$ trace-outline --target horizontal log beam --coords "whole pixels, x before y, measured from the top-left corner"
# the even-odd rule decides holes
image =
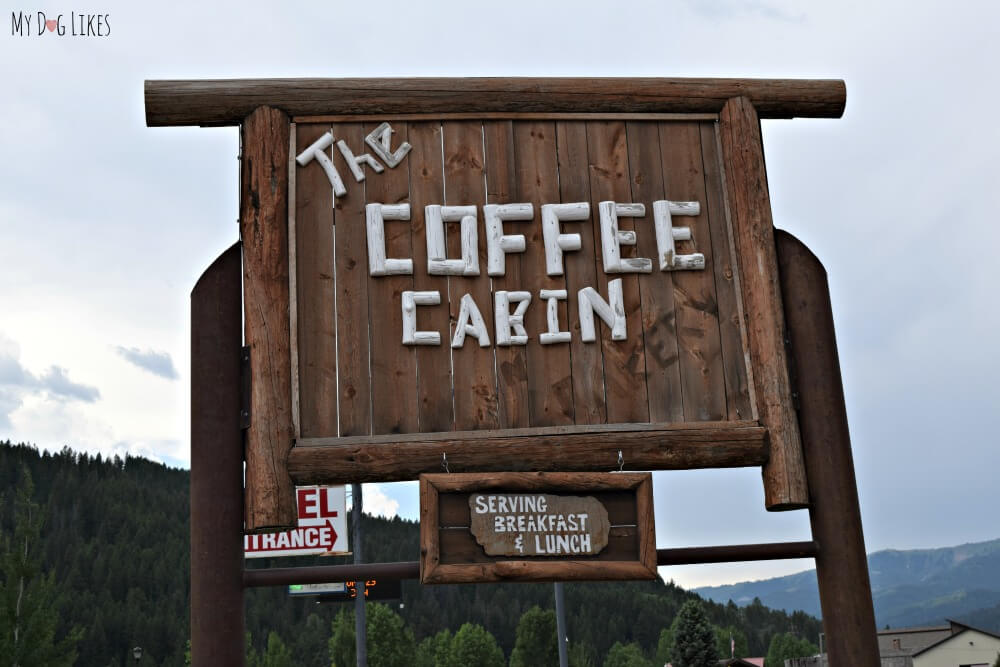
[[[403,481],[417,479],[421,473],[441,472],[446,458],[450,472],[599,472],[606,472],[618,468],[618,451],[622,453],[623,469],[644,471],[761,466],[768,460],[766,430],[755,422],[708,422],[691,424],[622,424],[376,436],[368,437],[300,439],[291,451],[287,470],[296,484],[324,484]]]
[[[751,100],[761,118],[819,117],[834,118],[842,116],[846,101],[846,87],[842,80],[702,78],[481,78],[332,79],[284,79],[148,80],[144,83],[147,126],[237,125],[258,106],[269,106],[282,109],[291,116],[328,115],[476,112],[514,112],[719,113],[729,98],[743,96]]]
[[[285,568],[251,569],[243,571],[243,587],[340,582],[375,578],[388,580],[397,579],[419,579],[419,561],[406,562]],[[657,549],[657,566],[789,559],[815,557],[819,549],[814,541],[797,542],[661,549]]]

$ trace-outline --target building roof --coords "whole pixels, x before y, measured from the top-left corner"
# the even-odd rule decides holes
[[[928,651],[960,634],[969,631],[977,632],[1000,640],[1000,635],[990,631],[968,625],[948,618],[951,635],[920,649],[912,654],[916,656]]]

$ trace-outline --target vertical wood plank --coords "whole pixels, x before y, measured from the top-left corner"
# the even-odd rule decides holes
[[[268,107],[258,107],[243,122],[243,151],[241,165],[240,227],[244,260],[245,337],[251,356],[251,425],[247,434],[245,486],[245,518],[247,531],[257,531],[286,528],[296,525],[297,515],[293,485],[287,471],[287,458],[293,444],[293,429],[291,409],[291,378],[288,270],[288,172],[290,121],[283,111]]]
[[[604,270],[601,253],[597,251],[598,275],[596,288],[606,299],[608,281],[622,278],[625,314],[627,319],[627,340],[611,341],[610,332],[601,322],[601,343],[603,347],[608,423],[646,422],[649,418],[643,348],[643,331],[641,319],[639,283],[635,274],[607,274]],[[625,203],[632,198],[629,183],[626,131],[625,122],[595,121],[588,124],[588,150],[590,170],[591,206],[595,239],[600,239],[599,202],[607,199]],[[635,229],[632,219],[624,217],[618,221],[622,231]],[[634,256],[634,250],[624,246],[623,256]],[[647,217],[651,220],[652,211],[648,210]]]
[[[707,210],[705,180],[702,162],[700,128],[696,122],[660,123],[661,150],[664,156],[664,178],[668,200],[699,201],[703,207],[700,215],[692,217],[678,217],[676,224],[690,227],[695,248],[705,256],[705,269],[674,271],[673,277],[678,346],[682,352],[680,363],[684,416],[686,421],[714,421],[723,419],[727,413],[721,342],[719,330],[719,314],[715,291],[714,254]]]
[[[530,426],[528,407],[528,381],[525,346],[496,346],[495,351],[498,397],[499,428],[520,428]],[[485,156],[486,184],[486,202],[490,204],[519,203],[515,200],[516,186],[515,153],[513,126],[512,121],[486,121],[483,125]],[[506,275],[492,278],[493,290],[519,290],[525,287],[522,278],[522,257],[520,253],[511,253],[506,256]],[[517,234],[522,226],[530,226],[534,222],[510,222],[511,234]]]
[[[485,240],[482,233],[482,204],[485,200],[485,184],[482,125],[479,121],[443,122],[445,182],[445,205],[477,205],[478,248],[480,276],[448,276],[450,317],[452,324],[451,335],[458,316],[462,295],[470,294],[487,322],[491,321],[493,312],[489,278],[486,274]],[[497,389],[492,335],[490,347],[481,347],[473,337],[467,336],[463,347],[451,350],[454,379],[455,425],[456,430],[496,429],[499,423]],[[446,223],[449,253],[450,257],[461,257],[459,227],[458,223]],[[450,345],[451,334],[443,344]]]
[[[300,432],[302,437],[317,437],[337,435],[336,333],[334,281],[333,194],[328,179],[318,163],[295,168],[295,232],[297,312],[298,316],[298,352],[300,392]],[[296,129],[296,154],[301,152],[332,128],[325,124],[299,124]]]
[[[402,326],[401,298],[403,291],[414,289],[414,275],[389,275],[371,278],[368,294],[368,311],[370,334],[370,354],[372,417],[372,434],[415,432],[418,428],[416,353],[412,346],[401,344]],[[397,167],[393,169],[386,168],[380,175],[368,170],[362,184],[349,184],[348,188],[360,188],[363,184],[366,203],[398,204],[407,202],[409,195],[409,169]],[[412,221],[414,213],[411,206],[411,221],[389,221],[384,226],[386,257],[403,258],[412,257]],[[408,141],[408,126],[405,122],[393,126],[398,142]],[[363,136],[360,141],[348,141],[348,145],[359,153],[363,144]],[[364,124],[365,135],[375,129],[376,124]]]
[[[680,422],[684,418],[674,297],[673,274],[659,270],[656,240],[652,217],[652,201],[665,198],[665,193],[658,125],[652,122],[628,122],[626,126],[630,172],[631,201],[645,203],[648,216],[638,220],[636,252],[638,256],[650,258],[654,261],[652,273],[638,275],[639,282],[650,420],[658,422]]]
[[[528,398],[531,426],[550,426],[574,423],[574,415],[569,344],[540,345],[539,334],[547,330],[545,305],[537,295],[540,289],[565,289],[566,281],[562,276],[547,276],[546,271],[540,204],[559,201],[555,124],[551,122],[515,122],[514,133],[517,156],[517,200],[523,202],[533,202],[535,206],[535,219],[518,225],[518,231],[525,235],[526,247],[521,266],[522,285],[530,286],[533,301],[525,314],[525,327],[529,335],[526,352],[528,376]]]
[[[597,266],[595,258],[600,251],[600,238],[595,241],[593,220],[598,211],[591,209],[591,220],[567,224],[567,233],[579,233],[581,237],[581,250],[564,254],[565,281],[568,294],[566,326],[571,333],[570,350],[575,423],[580,424],[606,423],[607,419],[604,379],[604,362],[602,344],[581,341],[576,297],[581,288],[597,285]],[[581,121],[562,121],[556,123],[560,196],[563,203],[590,201],[590,188],[586,123]]]
[[[726,389],[727,415],[730,420],[753,419],[745,346],[745,333],[742,327],[741,315],[743,311],[739,296],[734,251],[731,235],[731,230],[725,204],[716,122],[702,122],[700,126],[702,153],[707,193],[703,211],[708,217],[712,245],[717,303],[720,315],[719,324]]]
[[[785,349],[786,333],[778,275],[773,227],[758,115],[749,99],[738,96],[727,101],[720,116],[720,129],[727,186],[735,238],[740,259],[741,286],[746,314],[757,405],[762,423],[768,430],[770,442],[770,460],[764,467],[765,504],[768,510],[797,509],[808,505],[808,494],[800,436],[792,401]]]
[[[442,342],[440,346],[416,346],[418,418],[419,430],[425,432],[454,430],[454,419],[452,398],[451,351],[449,338],[448,285],[448,277],[428,275],[424,207],[431,204],[441,204],[444,200],[444,186],[441,125],[437,122],[410,123],[408,140],[413,147],[405,159],[409,168],[413,259],[415,288],[421,290],[436,290],[441,294],[442,305],[420,309],[420,325],[423,330],[440,331]]]
[[[366,435],[371,434],[371,385],[369,371],[368,265],[366,252],[365,194],[363,185],[346,181],[347,195],[336,198],[334,210],[336,253],[335,275],[336,295],[336,323],[338,334],[338,392],[339,436]],[[335,138],[344,140],[352,148],[362,145],[364,135],[363,126],[358,123],[334,125]],[[342,162],[337,162],[338,169],[346,173]]]

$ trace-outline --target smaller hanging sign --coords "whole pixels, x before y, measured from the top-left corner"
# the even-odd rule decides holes
[[[421,476],[421,583],[452,583],[508,581],[611,580],[652,579],[656,577],[655,533],[653,523],[652,480],[650,473],[533,473],[434,474]]]
[[[610,527],[607,509],[594,497],[560,496],[548,494],[512,494],[480,493],[470,495],[471,531],[487,555],[564,557],[568,555],[596,556],[607,546]]]

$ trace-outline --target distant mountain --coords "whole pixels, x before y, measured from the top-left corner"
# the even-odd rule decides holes
[[[868,559],[876,618],[879,626],[899,627],[938,623],[947,618],[966,618],[967,614],[1000,605],[1000,539],[937,549],[887,550],[869,554]],[[819,617],[820,609],[815,569],[799,573],[771,579],[695,589],[702,596],[721,603],[731,600],[741,607],[758,598],[768,607],[789,611],[800,610]]]

